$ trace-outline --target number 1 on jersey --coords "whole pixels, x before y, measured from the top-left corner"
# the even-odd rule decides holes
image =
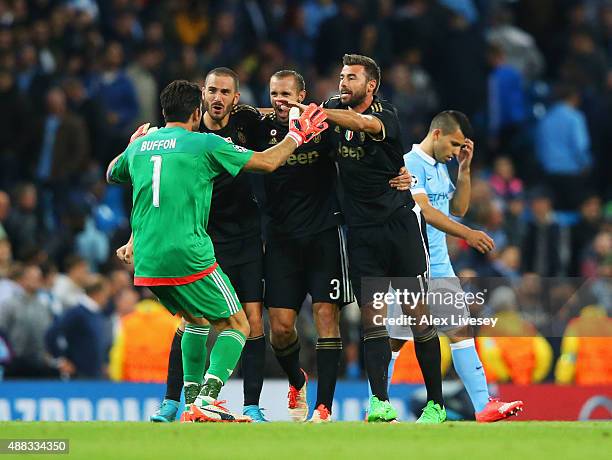
[[[149,160],[153,162],[152,185],[152,203],[154,207],[159,208],[160,204],[159,194],[160,188],[160,181],[162,161],[162,155],[153,155]]]

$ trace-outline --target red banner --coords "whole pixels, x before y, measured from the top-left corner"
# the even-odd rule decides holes
[[[612,420],[612,386],[564,386],[549,384],[523,386],[515,385],[498,385],[499,396],[502,401],[523,400],[525,404],[524,410],[519,417],[509,419],[518,421],[533,420]]]

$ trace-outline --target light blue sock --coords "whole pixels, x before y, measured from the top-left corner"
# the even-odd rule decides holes
[[[395,362],[400,353],[399,351],[397,352],[392,352],[391,357],[388,368],[387,390],[389,391],[393,374]],[[372,391],[368,380],[368,396],[370,399],[372,395]]]
[[[476,412],[482,411],[490,399],[486,379],[483,368],[475,347],[475,343],[473,338],[450,344],[454,368],[461,379],[468,393]]]

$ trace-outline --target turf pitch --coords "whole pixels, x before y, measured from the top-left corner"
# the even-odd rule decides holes
[[[403,423],[394,425],[341,422],[325,425],[281,423],[259,424],[159,424],[132,422],[0,422],[0,438],[63,438],[69,440],[70,453],[55,458],[88,459],[187,459],[191,458],[222,459],[273,459],[288,460],[328,458],[357,460],[362,459],[382,460],[393,459],[468,459],[507,460],[585,459],[592,460],[612,459],[612,422],[506,422],[485,425],[472,422],[457,422],[434,426],[419,426],[412,423]],[[16,455],[1,454],[0,460],[7,458],[24,458],[24,454]]]

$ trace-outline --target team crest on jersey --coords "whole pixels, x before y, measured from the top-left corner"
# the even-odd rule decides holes
[[[345,137],[347,141],[351,141],[351,140],[353,137],[353,131],[349,130],[348,129],[345,133]]]

